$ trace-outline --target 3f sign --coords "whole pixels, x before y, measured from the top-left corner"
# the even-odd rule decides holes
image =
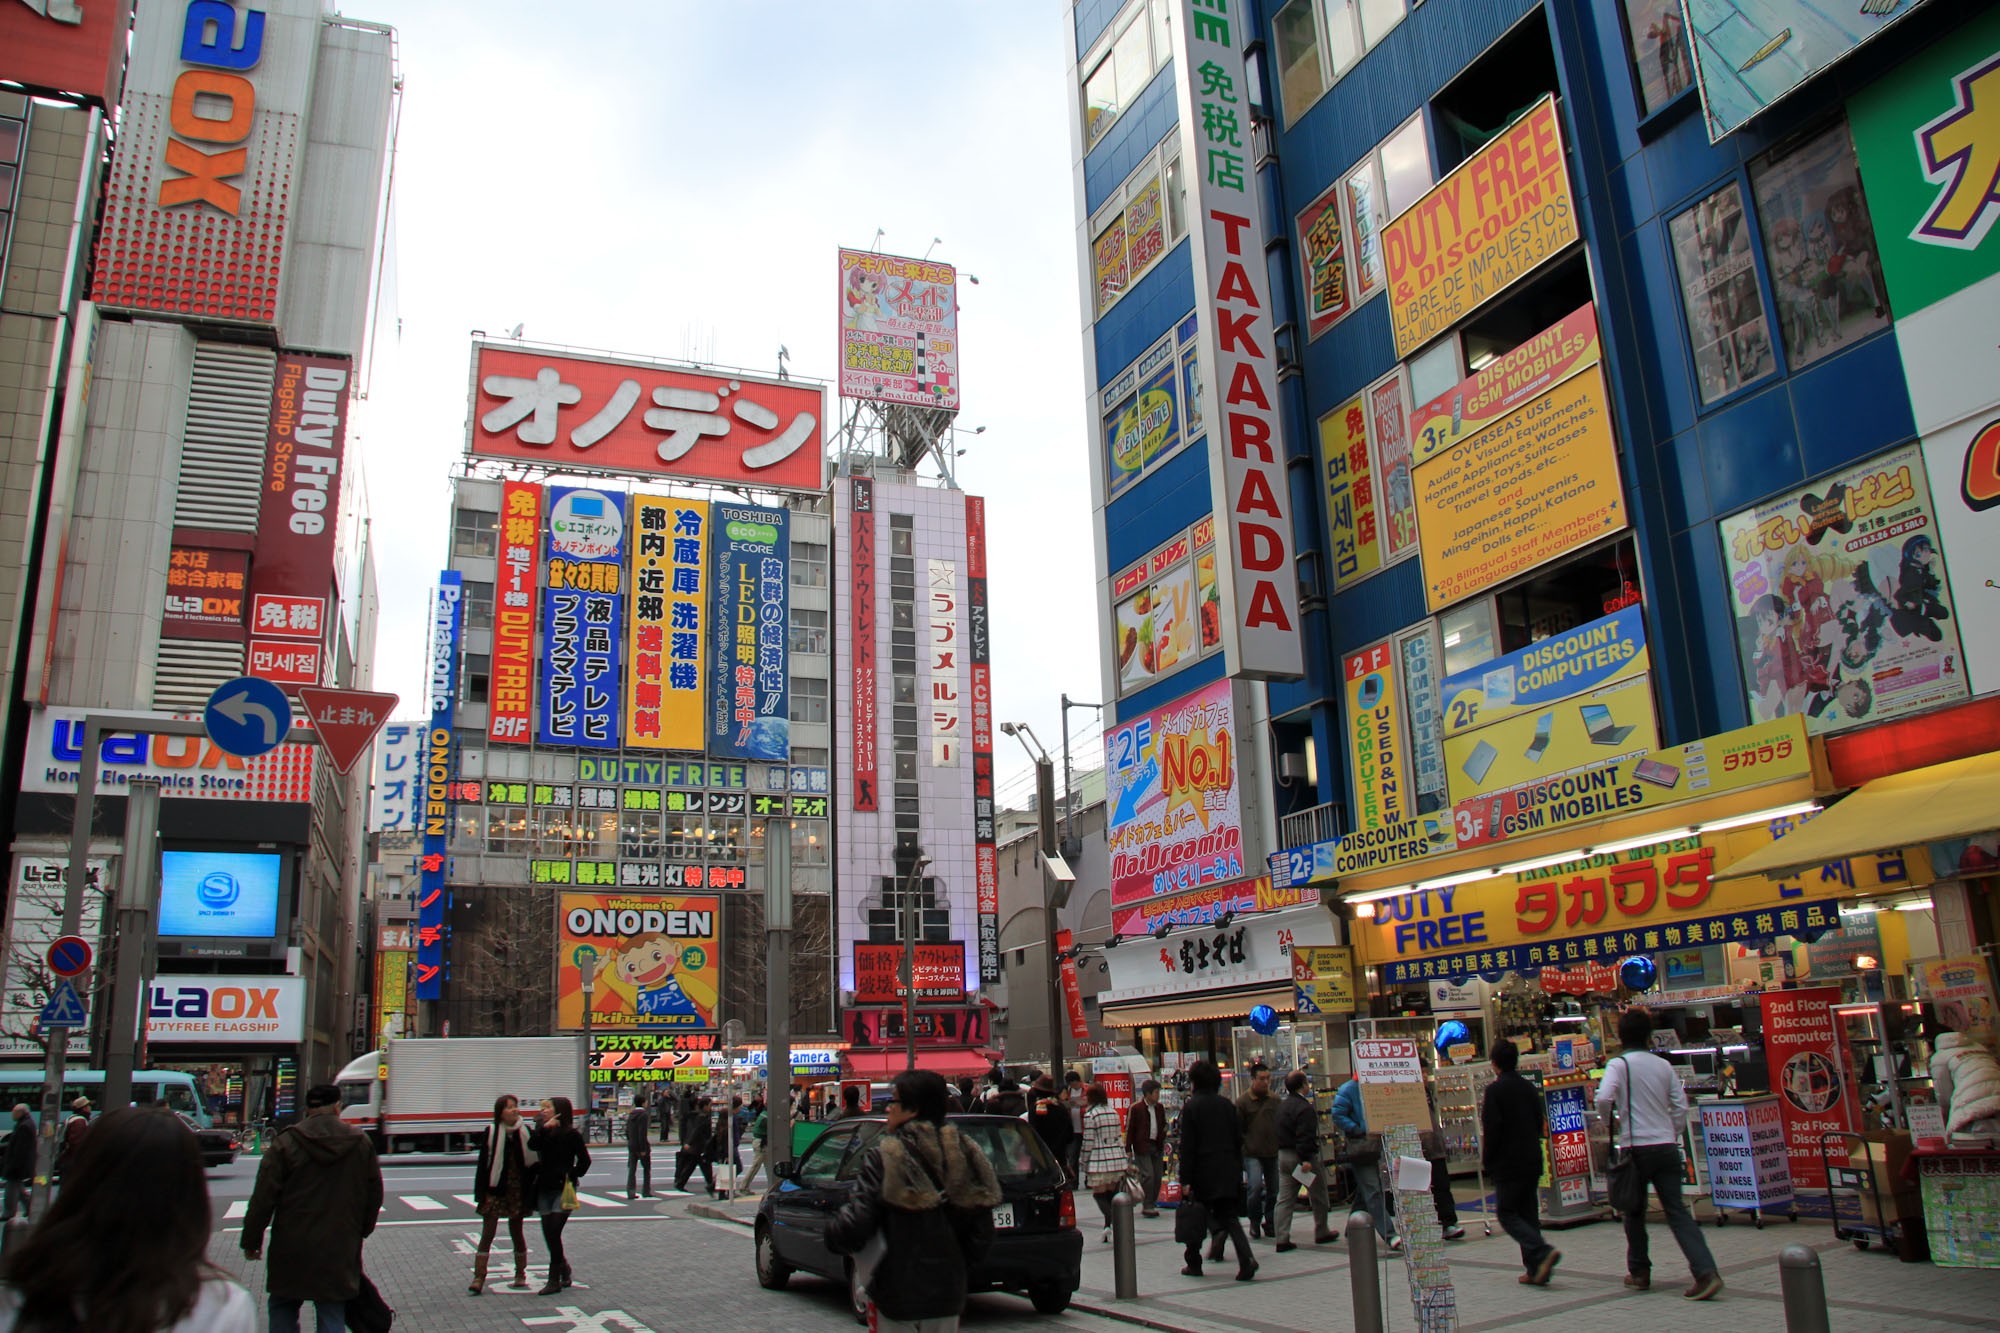
[[[181,73],[173,86],[170,114],[171,135],[165,149],[165,166],[183,174],[161,179],[157,203],[162,208],[205,202],[234,217],[240,213],[242,190],[234,181],[245,173],[248,152],[242,145],[249,138],[256,99],[255,86],[239,72],[252,69],[261,61],[266,15],[254,9],[241,14],[226,0],[191,0],[185,12],[180,57],[190,67]]]

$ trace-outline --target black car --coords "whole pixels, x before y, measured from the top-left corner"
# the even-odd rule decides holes
[[[217,1128],[204,1128],[192,1117],[182,1112],[175,1112],[179,1119],[196,1135],[203,1157],[204,1165],[210,1167],[232,1163],[240,1148],[240,1141],[235,1131]]]
[[[969,1273],[969,1291],[1009,1291],[1025,1295],[1042,1314],[1063,1312],[1080,1284],[1083,1237],[1077,1226],[1074,1200],[1061,1166],[1021,1118],[954,1114],[949,1121],[986,1153],[996,1170],[1004,1199],[994,1210],[994,1238],[986,1257]],[[856,1289],[852,1260],[829,1250],[824,1237],[830,1218],[850,1195],[863,1151],[887,1127],[885,1118],[868,1116],[833,1123],[788,1166],[761,1202],[754,1225],[757,1277],[762,1287],[782,1289],[794,1272],[805,1272],[848,1284],[849,1302],[858,1321],[867,1322],[866,1298]]]

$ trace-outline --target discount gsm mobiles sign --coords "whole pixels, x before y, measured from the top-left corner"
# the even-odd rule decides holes
[[[300,153],[319,18],[316,0],[263,0],[255,5],[218,0],[172,1],[139,8],[119,144],[106,190],[106,216],[100,235],[93,298],[108,306],[259,323],[274,323]]]

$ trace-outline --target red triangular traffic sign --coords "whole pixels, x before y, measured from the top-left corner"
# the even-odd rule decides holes
[[[377,733],[390,718],[399,698],[397,694],[299,685],[295,691],[307,721],[317,734],[328,756],[339,773],[347,774]]]

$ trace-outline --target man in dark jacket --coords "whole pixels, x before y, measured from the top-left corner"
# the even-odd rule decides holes
[[[947,1123],[947,1094],[943,1078],[933,1071],[908,1071],[894,1078],[895,1099],[886,1110],[888,1127],[861,1156],[852,1193],[829,1223],[825,1239],[832,1252],[856,1256],[857,1276],[874,1308],[870,1326],[878,1330],[954,1330],[965,1305],[968,1269],[981,1257],[992,1232],[991,1209],[1002,1197],[995,1171],[979,1147]],[[883,1243],[879,1258],[867,1269],[869,1241],[879,1234]]]
[[[1276,1126],[1279,1099],[1272,1094],[1270,1070],[1261,1061],[1251,1065],[1249,1089],[1236,1103],[1244,1134],[1244,1150],[1247,1179],[1247,1211],[1252,1239],[1271,1232],[1277,1193],[1281,1186],[1277,1178],[1279,1148]]]
[[[646,1094],[642,1092],[635,1096],[634,1107],[626,1119],[625,1134],[628,1150],[628,1201],[639,1197],[642,1166],[643,1172],[644,1197],[654,1197],[651,1185],[651,1171],[650,1116]]]
[[[1144,1193],[1143,1217],[1158,1217],[1157,1203],[1163,1175],[1166,1129],[1166,1113],[1159,1100],[1161,1086],[1157,1080],[1147,1079],[1141,1084],[1141,1099],[1130,1108],[1127,1121],[1126,1144],[1132,1155]]]
[[[299,1333],[301,1307],[307,1299],[315,1303],[318,1333],[340,1333],[346,1326],[346,1305],[360,1293],[362,1242],[373,1230],[383,1202],[383,1182],[374,1146],[361,1131],[340,1121],[340,1091],[332,1085],[317,1085],[306,1092],[304,1119],[281,1134],[263,1158],[243,1223],[241,1246],[247,1260],[262,1258],[266,1227],[273,1233],[267,1271],[270,1333]]]
[[[1035,1080],[1028,1092],[1027,1104],[1029,1124],[1068,1175],[1070,1159],[1069,1149],[1076,1136],[1068,1108],[1058,1097],[1053,1079],[1046,1074]]]
[[[1519,1243],[1525,1270],[1519,1281],[1531,1285],[1546,1285],[1562,1254],[1546,1242],[1539,1227],[1537,1189],[1543,1166],[1544,1113],[1542,1099],[1537,1089],[1517,1073],[1518,1049],[1510,1040],[1496,1040],[1489,1057],[1498,1075],[1485,1091],[1480,1107],[1484,1169],[1494,1185],[1496,1212],[1503,1229]]]
[[[29,1109],[24,1103],[12,1107],[12,1127],[6,1139],[4,1174],[4,1213],[0,1213],[0,1222],[11,1221],[18,1211],[25,1219],[31,1213],[33,1181],[37,1163],[38,1137]]]
[[[1242,1132],[1236,1106],[1220,1094],[1220,1073],[1212,1063],[1198,1060],[1187,1072],[1191,1092],[1180,1111],[1178,1155],[1183,1199],[1197,1202],[1206,1214],[1206,1237],[1210,1242],[1210,1257],[1219,1259],[1224,1238],[1232,1242],[1239,1262],[1238,1281],[1250,1281],[1258,1269],[1241,1222],[1243,1207],[1243,1161]],[[1194,1229],[1195,1210],[1184,1210],[1176,1219],[1176,1238],[1184,1244],[1184,1276],[1202,1276],[1202,1234]]]
[[[1286,1079],[1287,1094],[1275,1114],[1275,1133],[1278,1146],[1276,1181],[1279,1189],[1275,1219],[1276,1251],[1287,1252],[1297,1248],[1291,1239],[1291,1224],[1297,1201],[1298,1180],[1294,1173],[1301,1168],[1312,1174],[1306,1187],[1315,1222],[1315,1244],[1326,1244],[1337,1240],[1328,1223],[1329,1203],[1321,1152],[1319,1115],[1311,1096],[1311,1078],[1304,1070],[1294,1070]]]
[[[692,1107],[681,1119],[681,1147],[676,1158],[675,1190],[685,1191],[695,1170],[699,1169],[710,1194],[715,1192],[713,1164],[711,1150],[713,1138],[713,1118],[710,1113],[711,1099],[699,1096]]]

